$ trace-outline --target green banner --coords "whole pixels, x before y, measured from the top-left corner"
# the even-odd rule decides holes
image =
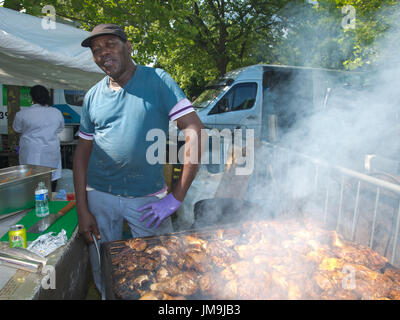
[[[30,87],[22,86],[19,87],[20,95],[20,106],[23,107],[28,107],[32,105],[32,101],[29,93],[30,89]],[[8,86],[4,85],[2,87],[2,100],[3,106],[7,106],[7,87]]]

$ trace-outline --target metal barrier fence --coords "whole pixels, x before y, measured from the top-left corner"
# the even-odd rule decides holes
[[[398,241],[400,224],[400,185],[362,173],[322,161],[266,142],[262,142],[263,149],[267,150],[267,169],[270,180],[270,185],[275,192],[285,198],[285,203],[307,202],[306,210],[314,208],[325,227],[331,227],[348,239],[368,246],[388,258],[393,265],[399,265]],[[364,235],[357,238],[356,235],[361,231]],[[359,223],[361,216],[363,223]],[[380,230],[379,236],[376,231]]]

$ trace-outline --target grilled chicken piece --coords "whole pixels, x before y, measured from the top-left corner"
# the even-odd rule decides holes
[[[126,241],[125,240],[125,245],[126,245],[130,248],[136,251],[140,252],[145,250],[147,246],[147,242],[143,239],[137,238],[133,239],[130,239]]]
[[[164,265],[166,265],[169,257],[170,256],[170,252],[164,246],[158,245],[156,245],[152,247],[147,247],[147,248],[144,252],[150,255],[153,255],[154,253],[159,254],[161,259],[161,263]]]
[[[353,291],[358,297],[364,300],[374,300],[381,299],[386,297],[386,294],[389,294],[390,290],[385,290],[384,288],[380,288],[379,284],[378,286],[377,286],[365,279],[356,279],[356,284]]]
[[[278,254],[282,253],[282,249],[276,246],[275,247],[278,250],[274,250],[274,247],[271,242],[267,239],[262,236],[261,235],[258,242],[253,242],[255,241],[254,239],[247,244],[240,245],[236,245],[232,248],[236,251],[240,258],[245,259],[252,257],[250,256],[259,255],[269,255],[273,254],[272,250],[274,253]]]
[[[143,287],[145,283],[151,281],[151,278],[149,274],[143,274],[135,278],[132,282],[135,288],[139,288]]]
[[[345,263],[345,261],[341,259],[334,258],[330,258],[326,257],[328,258],[324,258],[318,267],[319,270],[326,271],[333,271],[338,269],[342,270],[343,267]]]
[[[184,265],[187,269],[191,269],[198,272],[203,273],[210,270],[211,268],[211,264],[208,257],[205,252],[191,251],[186,253],[185,257],[185,261]]]
[[[176,266],[180,269],[182,269],[185,263],[185,257],[183,253],[176,252],[172,252],[169,258],[170,263]]]
[[[206,273],[199,275],[198,280],[199,289],[200,291],[205,297],[213,299],[220,299],[221,297],[221,290],[222,292],[224,286],[224,282],[220,276],[219,276],[214,272],[206,272]]]
[[[238,229],[227,229],[229,230],[222,229],[218,229],[217,232],[217,239],[223,242],[224,245],[228,247],[231,247],[237,244],[237,242],[241,235],[241,231]]]
[[[134,271],[138,268],[138,263],[133,260],[129,260],[125,262],[125,269],[129,271],[129,272]]]
[[[394,284],[392,280],[387,275],[379,273],[362,266],[352,265],[355,269],[356,279],[356,286],[355,290],[357,293],[357,287],[360,287],[360,282],[364,281],[369,288],[364,291],[368,294],[374,297],[374,299],[378,297],[380,298],[387,297],[392,288]],[[359,294],[363,293],[361,290]]]
[[[183,237],[183,245],[187,248],[191,250],[195,250],[202,251],[206,249],[207,249],[208,243],[209,242],[198,237],[196,237],[192,235],[187,235]]]
[[[328,291],[336,288],[338,284],[338,280],[337,282],[338,277],[333,278],[333,272],[322,271],[318,271],[316,272],[315,272],[312,278],[312,279],[318,286],[322,291]],[[340,280],[343,278],[341,276]]]
[[[165,292],[150,291],[145,293],[138,299],[141,300],[185,300],[187,299],[183,296],[172,296],[165,293]]]
[[[153,254],[154,252],[158,252],[160,255],[169,256],[170,254],[167,248],[163,246],[159,245],[155,245],[157,246],[149,247],[144,251],[149,254]]]
[[[199,289],[207,294],[208,291],[213,287],[212,274],[213,273],[210,272],[203,274],[198,277],[198,281]]]
[[[358,248],[363,255],[367,257],[368,261],[367,266],[372,269],[377,271],[381,269],[384,266],[389,263],[388,259],[378,254],[377,252],[370,248],[365,246],[358,246]]]
[[[151,290],[164,292],[168,294],[175,295],[183,295],[185,296],[194,294],[198,290],[197,277],[194,272],[183,272],[166,280],[162,282],[153,283],[150,287]]]
[[[152,281],[152,277],[151,273],[128,272],[124,274],[124,276],[115,279],[114,288],[115,286],[115,291],[116,295],[124,299],[137,299],[140,297],[140,293],[146,290],[148,290],[150,285]]]
[[[156,255],[154,254],[152,255],[142,252],[139,254],[135,255],[133,259],[131,260],[136,270],[136,268],[140,270],[143,269],[148,271],[152,271],[156,269],[160,264],[161,263],[161,259],[160,255]]]
[[[336,289],[335,287],[335,289],[322,292],[320,299],[327,300],[356,300],[360,297],[351,290],[348,290],[340,288]]]
[[[255,274],[253,273],[258,271],[256,270],[255,270],[251,267],[251,263],[246,261],[240,261],[230,265],[220,272],[220,274],[223,278],[225,280],[231,280],[243,277],[249,277],[253,275]]]
[[[231,248],[225,246],[222,242],[218,241],[213,241],[215,242],[210,243],[206,251],[207,255],[211,257],[212,262],[218,267],[221,268],[225,268],[238,260],[238,255],[236,251]]]
[[[314,263],[318,265],[321,264],[324,259],[328,257],[336,258],[340,258],[338,256],[334,254],[331,250],[321,247],[306,253],[305,256],[305,260],[309,262]]]
[[[163,300],[164,296],[164,293],[155,291],[151,291],[147,292],[140,297],[139,300]]]
[[[384,274],[387,276],[397,285],[400,286],[400,269],[392,267],[387,267],[386,269],[385,267]]]
[[[162,244],[171,252],[175,251],[176,252],[182,251],[184,246],[183,247],[183,243],[180,237],[174,236],[167,236],[169,237],[164,237],[162,240]]]
[[[161,282],[166,280],[176,275],[182,271],[178,268],[178,267],[171,264],[170,265],[162,266],[159,268],[156,274],[156,276],[157,282]]]
[[[387,295],[390,299],[399,300],[400,300],[400,286],[395,284],[396,285],[393,285],[391,289],[388,291]]]
[[[363,265],[368,265],[370,261],[369,260],[369,256],[366,256],[363,251],[359,250],[355,245],[347,242],[344,242],[342,247],[333,248],[334,251],[336,255],[347,262],[354,264]]]

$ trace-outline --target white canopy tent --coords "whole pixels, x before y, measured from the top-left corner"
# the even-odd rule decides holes
[[[106,74],[94,63],[90,49],[81,47],[80,42],[88,36],[89,32],[63,24],[54,22],[56,28],[46,28],[46,24],[42,25],[42,18],[36,17],[5,8],[0,7],[0,84],[30,86],[40,84],[50,88],[87,90],[97,82]]]

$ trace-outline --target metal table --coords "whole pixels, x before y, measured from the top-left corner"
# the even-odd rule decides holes
[[[60,145],[62,160],[62,168],[65,169],[72,169],[72,160],[78,141],[79,140],[74,140],[70,142],[61,142]]]
[[[43,300],[85,299],[90,279],[89,257],[87,245],[82,237],[80,237],[76,229],[66,245],[59,248],[47,257],[48,261],[47,266],[40,274],[32,273],[0,265],[0,300],[34,300],[38,299]],[[8,226],[16,223],[27,213],[24,212],[7,218],[0,220],[0,236],[4,235],[8,230]],[[9,245],[5,242],[0,242],[0,248]]]

